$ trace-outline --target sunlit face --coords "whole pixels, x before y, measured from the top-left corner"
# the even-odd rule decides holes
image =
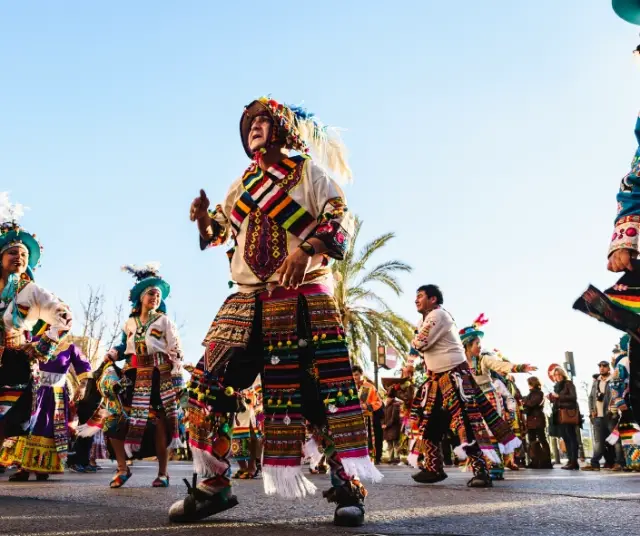
[[[161,300],[161,294],[159,288],[153,288],[149,290],[142,296],[141,301],[143,308],[150,310],[156,310],[160,306]]]
[[[560,382],[564,380],[564,377],[561,372],[557,371],[554,371],[553,373],[553,377],[555,382]]]
[[[269,138],[269,135],[272,124],[272,120],[267,116],[263,115],[259,115],[253,119],[248,136],[248,144],[251,151],[255,151],[266,146]]]
[[[16,246],[5,251],[2,255],[1,261],[2,263],[2,273],[7,274],[11,274],[15,273],[20,274],[24,273],[27,269],[29,256],[28,252],[24,247]]]
[[[437,305],[437,298],[433,297],[429,297],[424,291],[419,291],[416,296],[415,304],[418,312],[422,314],[425,314],[434,309]]]

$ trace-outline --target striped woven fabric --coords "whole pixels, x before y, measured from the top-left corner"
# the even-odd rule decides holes
[[[288,184],[282,188],[278,183],[296,171],[300,173],[307,157],[297,156],[288,158],[272,166],[265,173],[255,163],[249,167],[243,177],[244,191],[231,213],[230,220],[235,233],[239,233],[242,222],[252,210],[258,208],[279,225],[302,240],[306,239],[310,235],[317,225],[316,219],[303,207],[290,197],[287,192],[295,184]]]

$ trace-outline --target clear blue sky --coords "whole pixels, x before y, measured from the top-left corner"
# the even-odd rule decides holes
[[[355,181],[347,190],[351,209],[364,219],[364,239],[391,230],[398,236],[384,254],[413,264],[416,272],[402,279],[407,294],[392,304],[412,321],[414,288],[428,282],[440,284],[448,307],[462,327],[483,311],[490,319],[485,342],[516,361],[544,365],[562,361],[564,350],[574,350],[581,374],[594,372],[597,360],[608,358],[619,333],[570,309],[573,301],[591,281],[604,289],[616,279],[604,269],[619,179],[625,174],[635,148],[634,130],[640,72],[629,53],[638,44],[637,29],[614,16],[608,0],[475,1],[411,1],[237,2],[140,0],[135,2],[5,2],[0,5],[0,188],[31,208],[23,222],[46,246],[37,280],[67,300],[77,312],[89,285],[102,286],[111,304],[124,299],[132,281],[119,265],[158,260],[174,290],[168,306],[185,325],[182,336],[189,361],[198,359],[201,339],[228,290],[227,261],[223,251],[198,251],[196,229],[188,219],[188,205],[202,186],[217,201],[247,164],[237,132],[242,106],[266,92],[281,100],[305,104],[327,123],[345,128]]]

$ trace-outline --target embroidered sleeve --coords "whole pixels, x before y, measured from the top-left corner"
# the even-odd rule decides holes
[[[640,223],[640,147],[638,147],[632,161],[629,173],[622,179],[617,199],[617,212],[614,231],[609,248],[609,255],[620,249],[631,249],[638,252],[639,245]],[[640,145],[640,116],[636,123],[635,131],[638,142]]]
[[[78,347],[74,343],[70,348],[70,354],[71,364],[73,367],[77,377],[78,381],[82,381],[90,377],[91,373],[91,364],[86,358]]]
[[[505,374],[514,373],[525,372],[526,365],[517,365],[503,360],[488,354],[483,356],[483,366],[500,374]]]
[[[419,352],[426,352],[441,336],[447,332],[448,327],[444,316],[439,309],[428,314],[417,333],[412,342],[412,347],[414,348]]]
[[[324,171],[310,161],[308,167],[314,189],[314,195],[317,205],[315,209],[318,225],[310,236],[321,240],[328,250],[324,254],[336,260],[343,260],[353,233],[354,221],[352,216],[348,209],[345,196],[342,190],[335,181],[328,177]]]
[[[69,307],[59,299],[49,292],[31,282],[34,286],[32,298],[39,310],[38,317],[54,329],[58,331],[60,336],[67,333],[72,328],[72,316]]]
[[[229,237],[229,223],[223,212],[221,205],[217,205],[214,210],[209,210],[209,215],[211,219],[213,234],[209,239],[205,238],[200,235],[200,249],[204,250],[208,248],[218,246],[226,243]]]
[[[52,294],[31,282],[34,285],[32,293],[32,306],[38,306],[38,318],[46,323],[46,328],[36,341],[33,344],[32,348],[38,359],[42,361],[47,361],[55,357],[55,351],[60,341],[64,338],[71,328],[72,322],[71,312],[66,304]]]
[[[167,345],[167,354],[169,358],[174,364],[181,363],[184,358],[178,333],[177,328],[174,323],[170,319],[166,318],[167,327],[165,334]]]

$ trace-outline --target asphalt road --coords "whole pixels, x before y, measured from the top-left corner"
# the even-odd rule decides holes
[[[7,481],[10,472],[0,476],[0,534],[49,536],[188,535],[271,535],[284,536],[331,535],[454,535],[467,536],[528,535],[560,536],[640,533],[640,475],[608,472],[592,473],[555,470],[507,472],[507,479],[491,489],[476,490],[465,487],[470,474],[450,468],[448,480],[433,486],[415,484],[410,477],[412,470],[406,467],[381,467],[386,479],[379,485],[369,485],[366,526],[356,529],[338,529],[332,525],[333,507],[322,499],[320,493],[301,501],[283,501],[263,494],[261,481],[239,481],[234,488],[241,505],[214,518],[194,525],[175,525],[168,522],[167,509],[173,501],[184,496],[183,477],[191,477],[190,464],[173,462],[170,467],[171,487],[164,489],[150,488],[156,469],[151,462],[139,462],[132,468],[133,476],[126,486],[116,491],[107,488],[113,468],[110,462],[103,462],[104,470],[96,474],[68,473],[46,482],[11,483]],[[328,475],[310,476],[320,490],[330,487]]]

